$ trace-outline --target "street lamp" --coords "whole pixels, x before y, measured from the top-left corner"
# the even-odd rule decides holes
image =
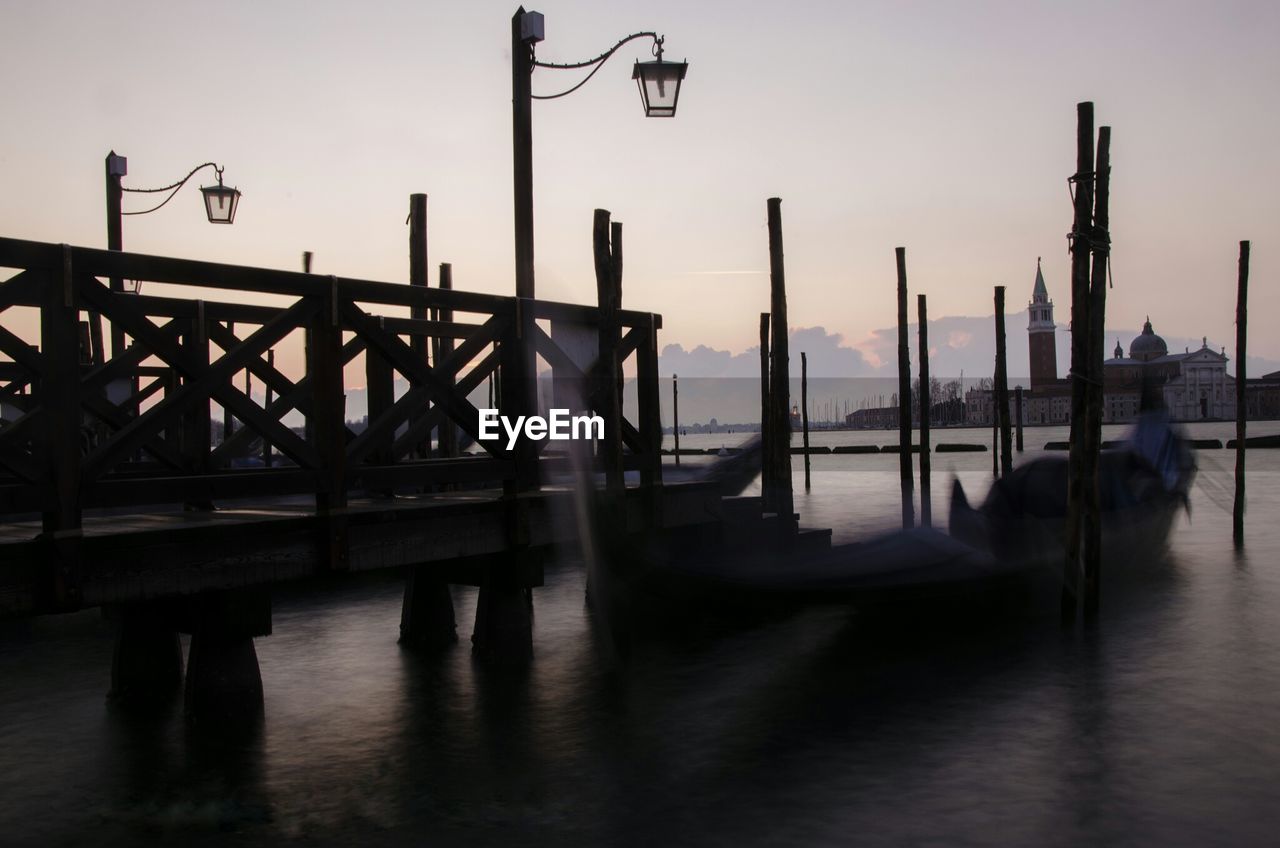
[[[223,168],[212,162],[206,162],[194,168],[182,179],[167,186],[153,189],[139,189],[122,187],[121,178],[127,174],[127,158],[110,151],[105,162],[108,250],[122,251],[122,216],[149,214],[165,206],[196,173],[207,167],[214,168],[218,185],[200,187],[209,223],[228,224],[233,223],[241,192],[233,187],[224,187],[222,176]],[[168,192],[164,200],[149,209],[129,212],[122,211],[122,192],[153,194]],[[118,355],[124,351],[123,330],[112,325],[112,355]],[[110,280],[110,291],[124,292],[123,279],[113,276]],[[95,342],[95,350],[100,349],[100,342]]]
[[[512,19],[513,129],[515,225],[516,291],[517,297],[534,298],[534,275],[531,110],[531,101],[561,98],[572,93],[585,84],[622,45],[639,38],[651,38],[654,61],[634,63],[633,78],[637,81],[646,117],[674,117],[681,85],[687,70],[688,63],[663,61],[663,37],[654,32],[639,32],[624,37],[604,53],[587,61],[571,63],[551,63],[535,60],[535,44],[544,39],[544,19],[542,14],[519,7]],[[584,79],[565,91],[550,95],[532,95],[531,76],[535,67],[554,69],[591,69]]]

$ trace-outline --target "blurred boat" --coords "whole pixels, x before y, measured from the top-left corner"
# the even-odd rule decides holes
[[[1099,488],[1104,558],[1115,563],[1154,554],[1163,549],[1177,514],[1188,507],[1188,493],[1195,474],[1194,455],[1186,438],[1164,412],[1145,412],[1118,446],[1100,453]],[[995,481],[980,507],[971,507],[958,480],[953,481],[949,526],[952,537],[1001,560],[1029,567],[1041,564],[1060,571],[1065,554],[1068,460],[1065,456],[1045,456],[1020,466],[1010,475]]]
[[[810,550],[791,549],[781,534],[752,534],[726,525],[726,542],[717,553],[678,550],[628,569],[627,584],[668,604],[677,600],[711,602],[721,608],[751,608],[833,603],[869,608],[885,603],[937,601],[945,605],[992,598],[997,587],[1045,590],[1054,598],[1060,586],[1065,553],[1063,541],[1067,507],[1067,458],[1060,455],[1034,459],[995,483],[978,509],[970,506],[958,481],[954,482],[949,532],[920,528],[886,533],[853,543]],[[1118,447],[1102,452],[1099,472],[1105,561],[1117,562],[1156,555],[1164,547],[1177,513],[1185,508],[1195,469],[1193,454],[1181,433],[1161,413],[1145,414]]]

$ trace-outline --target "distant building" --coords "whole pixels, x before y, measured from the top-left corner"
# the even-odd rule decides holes
[[[1227,420],[1235,418],[1235,379],[1226,373],[1226,351],[1213,351],[1203,338],[1201,349],[1171,355],[1164,340],[1154,332],[1149,316],[1140,335],[1131,342],[1127,357],[1118,339],[1111,359],[1104,360],[1104,423],[1132,422],[1142,407],[1143,390],[1155,393],[1176,421]],[[1038,259],[1028,324],[1031,390],[1023,394],[1023,422],[1029,424],[1069,424],[1071,419],[1071,381],[1057,378],[1055,316]],[[965,403],[966,419],[973,426],[991,425],[994,407],[991,387],[984,386],[966,391]],[[1255,390],[1256,400],[1249,405],[1274,410],[1273,415],[1280,415],[1280,371],[1270,384],[1260,380]],[[1014,418],[1014,390],[1010,387],[1010,418]]]

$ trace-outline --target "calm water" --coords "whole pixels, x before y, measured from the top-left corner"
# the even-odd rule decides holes
[[[608,659],[585,608],[582,570],[568,565],[551,569],[536,596],[535,661],[522,673],[473,665],[468,642],[475,592],[455,592],[461,642],[440,660],[423,660],[396,647],[401,587],[391,576],[285,590],[277,594],[273,636],[257,641],[268,705],[261,730],[242,740],[211,740],[186,729],[178,704],[161,716],[135,717],[107,705],[111,633],[96,612],[0,625],[0,844],[126,844],[150,840],[244,844],[727,844],[1275,844],[1280,812],[1280,450],[1252,452],[1247,551],[1235,556],[1230,543],[1231,451],[1202,451],[1190,520],[1180,518],[1170,550],[1107,582],[1099,625],[1063,632],[1051,612],[1010,621],[970,620],[931,629],[911,622],[871,624],[840,610],[815,610],[753,626],[704,626],[676,638],[644,642],[626,668]],[[815,456],[813,492],[796,498],[805,524],[834,527],[838,542],[892,524],[898,517],[896,456]],[[942,517],[952,471],[979,497],[990,480],[991,453],[934,455],[934,513]],[[894,432],[815,434],[815,444],[892,443]],[[1036,428],[1027,432],[1027,458],[1066,431]],[[989,432],[936,432],[934,441],[989,441]],[[1227,439],[1231,425],[1202,425],[1193,434]],[[682,446],[716,446],[737,437],[682,438]],[[1261,423],[1250,434],[1280,430]]]

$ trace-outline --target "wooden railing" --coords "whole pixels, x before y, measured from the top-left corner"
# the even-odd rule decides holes
[[[0,285],[0,401],[9,418],[0,427],[0,519],[38,512],[48,536],[75,535],[86,508],[169,504],[201,508],[229,498],[311,495],[321,513],[341,508],[351,493],[490,481],[514,494],[539,486],[542,442],[521,439],[508,451],[505,441],[478,441],[478,410],[468,396],[490,379],[499,387],[495,404],[506,417],[536,413],[536,361],[539,356],[561,376],[595,387],[594,367],[584,372],[542,326],[559,322],[598,328],[599,309],[590,307],[0,238],[0,267],[17,271]],[[640,469],[647,484],[660,482],[656,333],[659,315],[620,311],[619,361],[635,355],[639,386],[638,425],[621,420],[627,466]],[[343,368],[363,353],[370,411],[366,428],[356,434],[345,421]],[[188,298],[110,291],[110,277],[203,290]],[[481,456],[448,456],[450,439],[430,440],[431,431],[456,427],[484,450]],[[304,347],[304,372],[294,379],[276,367],[271,352],[284,344]],[[214,444],[212,405],[216,403],[240,424]],[[102,351],[103,321],[130,341],[123,350]],[[283,306],[201,299],[209,288]],[[271,467],[241,467],[250,451],[271,461]],[[246,373],[263,389],[256,395],[236,385]],[[392,311],[449,319],[426,320],[377,313]],[[394,397],[396,374],[409,388]]]

